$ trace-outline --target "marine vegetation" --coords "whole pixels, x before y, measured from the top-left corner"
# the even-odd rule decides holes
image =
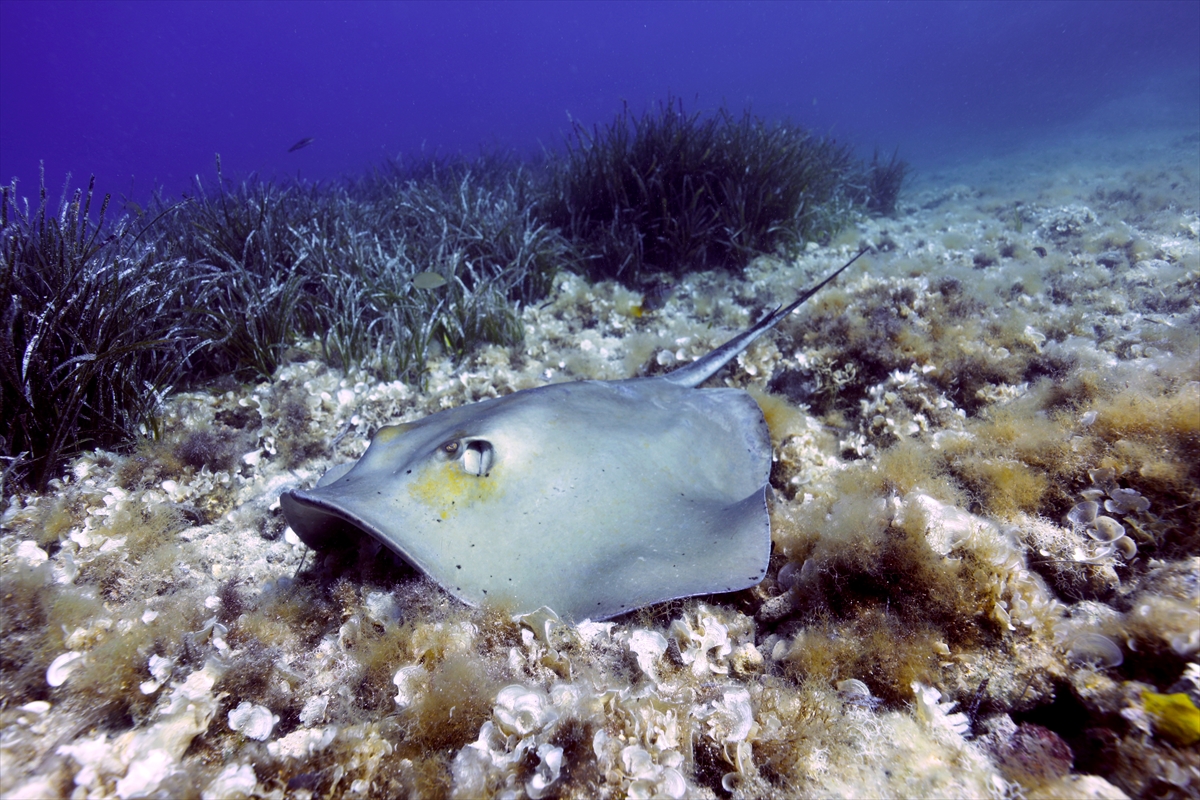
[[[791,251],[808,240],[826,241],[860,212],[891,213],[907,167],[901,162],[858,164],[848,147],[787,124],[769,124],[747,113],[684,114],[681,103],[672,100],[638,119],[627,108],[608,127],[590,133],[578,122],[563,154],[550,155],[536,169],[505,155],[486,154],[476,159],[427,157],[386,163],[363,178],[324,184],[225,179],[217,156],[215,184],[196,178],[193,189],[178,201],[157,193],[145,209],[131,200],[114,220],[108,194],[95,208],[95,178],[86,193],[66,187],[56,205],[41,184],[35,211],[20,199],[15,183],[3,188],[3,265],[0,344],[0,455],[4,479],[42,488],[66,458],[89,447],[116,447],[144,430],[154,434],[158,405],[172,387],[216,380],[267,378],[292,357],[300,340],[318,336],[323,360],[335,369],[362,365],[380,379],[422,382],[428,359],[444,352],[461,359],[482,343],[511,344],[521,341],[520,306],[544,298],[559,268],[636,283],[659,271],[674,274],[715,266],[739,269],[757,254]]]
[[[745,111],[739,118],[724,107],[712,115],[684,112],[682,101],[669,99],[657,109],[636,117],[627,107],[610,125],[589,129],[576,121],[564,155],[552,160],[551,189],[538,210],[584,250],[589,275],[595,279],[614,278],[636,285],[658,273],[676,274],[713,267],[739,269],[758,253],[789,252],[808,241],[826,241],[852,220],[856,209],[887,213],[894,207],[906,167],[894,158],[887,168],[875,162],[869,170],[858,163],[847,145],[816,136],[794,123],[769,123]]]
[[[864,205],[871,214],[883,216],[892,216],[896,210],[896,206],[905,177],[908,173],[909,167],[907,163],[899,159],[899,153],[897,149],[887,163],[880,161],[878,150],[874,155],[871,162],[860,179],[860,186],[852,193],[856,202]]]
[[[3,273],[0,285],[0,454],[6,459],[4,478],[42,487],[68,457],[90,447],[117,447],[145,430],[153,433],[161,399],[172,387],[212,380],[267,378],[275,372],[301,337],[320,336],[323,356],[331,366],[362,365],[384,381],[400,378],[420,383],[428,357],[444,352],[460,357],[481,343],[515,344],[524,333],[517,321],[520,305],[541,298],[558,267],[572,264],[571,249],[559,233],[533,218],[529,175],[523,168],[502,169],[487,161],[390,163],[370,177],[343,185],[278,184],[249,177],[236,183],[223,178],[218,157],[216,186],[206,186],[197,177],[194,192],[177,202],[158,196],[145,209],[133,202],[117,222],[109,221],[111,196],[95,204],[94,177],[86,193],[66,190],[56,206],[41,185],[37,210],[22,205],[15,184],[3,188]],[[413,278],[431,272],[443,280],[435,288]]]
[[[49,201],[43,179],[36,211],[19,202],[15,185],[4,187],[0,205],[0,454],[5,459],[4,480],[41,486],[59,469],[62,460],[86,448],[117,446],[137,432],[140,425],[153,417],[165,392],[187,371],[191,358],[208,343],[198,317],[188,307],[205,292],[214,269],[179,257],[163,257],[164,219],[179,212],[179,205],[161,207],[155,219],[126,218],[105,227],[111,197],[97,202],[94,178],[86,191],[65,192],[57,207]]]
[[[218,159],[218,187],[208,191],[198,181],[185,213],[171,223],[172,255],[220,267],[223,278],[207,294],[200,309],[215,345],[203,366],[212,375],[246,372],[270,376],[298,337],[320,334],[325,357],[333,367],[363,363],[384,379],[420,380],[428,354],[443,349],[460,356],[480,342],[515,343],[522,333],[515,323],[516,305],[540,298],[558,266],[569,263],[567,246],[557,232],[533,220],[525,171],[496,169],[485,158],[477,161],[389,163],[369,177],[342,185],[276,184],[248,178],[235,185],[224,180]],[[430,290],[413,283],[416,276],[430,272],[441,275],[446,282]]]

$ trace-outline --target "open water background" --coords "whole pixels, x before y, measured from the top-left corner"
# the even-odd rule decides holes
[[[486,2],[63,2],[0,0],[0,180],[18,179],[21,194],[35,195],[39,161],[54,192],[69,171],[78,183],[95,173],[103,190],[140,200],[156,185],[178,194],[196,174],[212,179],[214,153],[221,153],[225,173],[325,180],[363,172],[388,157],[426,152],[475,155],[481,147],[511,148],[528,155],[561,146],[573,118],[589,126],[611,121],[625,102],[638,113],[674,94],[691,110],[748,107],[767,119],[787,119],[855,144],[865,155],[895,148],[918,169],[1039,146],[1072,129],[1119,133],[1159,126],[1200,129],[1200,2],[750,2],[746,3]],[[289,154],[288,147],[309,136],[313,145]]]

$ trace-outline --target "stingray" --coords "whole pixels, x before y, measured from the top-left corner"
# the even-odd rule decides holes
[[[435,413],[417,421],[380,428],[359,461],[334,467],[310,490],[285,491],[280,500],[288,523],[304,543],[317,550],[356,543],[364,533],[382,542],[457,598],[472,606],[490,602],[520,614],[546,606],[568,620],[605,619],[654,603],[701,594],[732,592],[754,586],[765,577],[771,546],[767,496],[772,449],[762,410],[747,392],[731,388],[699,389],[702,383],[858,259],[863,251],[785,308],[771,310],[753,326],[694,362],[661,376],[611,381],[588,380],[547,385]]]

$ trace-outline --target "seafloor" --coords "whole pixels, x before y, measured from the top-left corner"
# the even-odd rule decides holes
[[[525,345],[482,350],[461,366],[435,360],[426,390],[331,369],[302,347],[271,381],[174,395],[159,439],[126,454],[88,453],[47,494],[14,496],[4,512],[0,546],[7,634],[0,645],[0,793],[5,797],[938,797],[1198,797],[1200,788],[1200,137],[1194,132],[1081,137],[914,177],[894,219],[870,220],[793,260],[760,258],[740,276],[701,272],[675,284],[664,306],[647,312],[634,292],[562,273],[546,303],[525,310]],[[330,466],[359,456],[379,425],[555,381],[653,374],[698,357],[853,254],[862,243],[874,251],[713,381],[754,390],[767,415],[775,445],[772,509],[774,553],[768,578],[754,590],[662,604],[609,622],[566,625],[547,612],[514,619],[502,608],[468,609],[385,553],[314,555],[284,526],[279,492],[310,485]]]

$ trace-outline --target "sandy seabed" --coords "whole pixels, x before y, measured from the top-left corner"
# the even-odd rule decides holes
[[[481,350],[462,365],[435,359],[425,390],[330,369],[304,348],[268,382],[174,395],[159,438],[125,454],[88,453],[47,494],[14,496],[2,516],[3,637],[0,641],[0,794],[7,798],[267,797],[1196,797],[1200,789],[1200,137],[1195,130],[1110,139],[1098,135],[914,176],[894,219],[869,220],[794,259],[759,258],[739,276],[703,272],[673,283],[664,306],[645,312],[640,294],[562,273],[547,301],[524,312],[525,345]],[[748,388],[762,404],[773,436],[772,561],[767,579],[753,590],[666,603],[608,621],[568,625],[547,610],[515,618],[501,608],[468,609],[386,553],[315,554],[301,544],[279,513],[280,491],[309,486],[329,467],[360,456],[378,426],[555,381],[657,374],[698,357],[843,262],[863,244],[874,248],[861,262],[707,384]]]

